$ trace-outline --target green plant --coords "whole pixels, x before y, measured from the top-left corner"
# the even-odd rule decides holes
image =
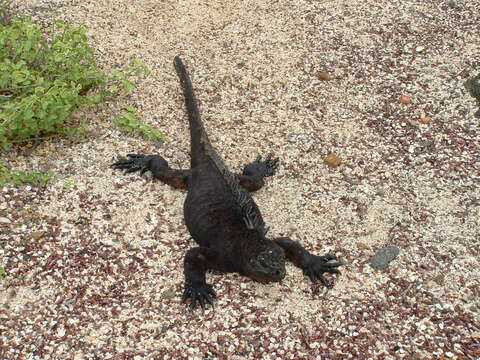
[[[121,92],[124,94],[128,94],[135,88],[135,84],[128,78],[141,75],[147,75],[151,72],[147,65],[140,60],[134,58],[133,64],[127,67],[121,71],[115,69],[111,71],[110,76],[110,85],[104,95],[116,95]]]
[[[54,175],[52,172],[46,173],[39,172],[29,173],[21,171],[13,171],[0,161],[0,186],[2,186],[7,182],[14,183],[12,184],[19,185],[25,183],[30,183],[41,186],[45,186],[49,179],[51,179]]]
[[[128,94],[136,87],[130,77],[148,73],[148,68],[138,60],[122,71],[114,69],[108,74],[98,67],[91,48],[88,44],[87,30],[86,26],[71,26],[57,20],[50,40],[45,36],[38,25],[32,23],[24,17],[12,19],[11,26],[0,25],[0,146],[7,148],[13,143],[25,142],[34,139],[48,139],[58,136],[76,134],[77,125],[72,119],[72,113],[82,107],[94,106],[103,100],[121,94]],[[94,94],[86,95],[91,88],[99,89]],[[83,130],[87,126],[83,123]]]
[[[2,267],[0,267],[0,279],[3,280],[6,278],[6,270]]]
[[[114,119],[114,123],[121,127],[125,132],[133,134],[139,136],[144,139],[148,141],[165,141],[165,136],[161,132],[154,128],[140,121],[136,113],[137,109],[132,106],[125,106],[124,109],[126,110],[121,116],[116,119]]]

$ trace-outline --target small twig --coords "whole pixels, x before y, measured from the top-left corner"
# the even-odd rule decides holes
[[[39,139],[35,139],[37,140],[34,140],[32,146],[30,148],[25,151],[24,150],[23,156],[27,157],[31,155],[35,150],[41,142]]]

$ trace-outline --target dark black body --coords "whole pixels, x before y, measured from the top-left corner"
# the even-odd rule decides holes
[[[191,299],[191,305],[193,309],[198,301],[203,310],[206,303],[211,303],[216,295],[211,286],[206,284],[205,275],[207,270],[214,269],[226,272],[238,272],[260,282],[281,281],[285,275],[285,258],[302,268],[307,276],[313,281],[318,279],[325,283],[323,272],[338,273],[339,262],[329,263],[335,256],[317,256],[310,253],[294,241],[288,238],[267,239],[266,228],[259,210],[248,192],[260,189],[264,183],[264,178],[274,174],[279,160],[269,155],[263,162],[260,158],[245,166],[242,174],[236,175],[231,173],[213,148],[203,127],[189,76],[180,58],[175,57],[174,64],[183,89],[190,127],[191,141],[191,170],[176,170],[169,167],[167,161],[158,155],[128,155],[129,159],[123,159],[113,164],[114,168],[125,169],[127,173],[140,170],[141,174],[150,170],[156,178],[177,188],[187,189],[188,193],[184,205],[185,222],[191,235],[199,246],[191,249],[186,254],[184,263],[185,283],[184,300]]]

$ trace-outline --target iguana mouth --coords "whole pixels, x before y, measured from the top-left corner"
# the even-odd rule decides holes
[[[272,282],[276,282],[280,281],[284,279],[286,273],[285,266],[285,256],[283,250],[280,248],[272,248],[264,251],[260,253],[254,258],[250,261],[251,271],[250,277],[257,281],[264,283]]]

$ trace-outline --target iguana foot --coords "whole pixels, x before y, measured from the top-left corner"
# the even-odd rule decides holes
[[[193,311],[198,303],[204,312],[205,309],[205,305],[209,304],[213,306],[213,300],[216,296],[216,293],[210,285],[203,283],[192,284],[190,283],[186,283],[184,292],[181,300],[185,303],[187,299],[191,299],[189,307]]]
[[[319,280],[325,285],[327,285],[327,281],[323,274],[328,273],[340,274],[340,272],[337,268],[345,263],[341,262],[328,262],[332,260],[337,260],[337,257],[334,255],[318,256],[311,253],[304,248],[297,242],[287,237],[275,238],[274,241],[284,249],[287,258],[291,261],[298,267],[302,269],[304,274],[308,276],[312,282]]]
[[[271,154],[269,154],[266,159],[262,161],[261,156],[258,156],[255,161],[244,166],[243,175],[250,175],[264,177],[268,177],[274,175],[279,164],[279,158],[275,157]]]
[[[319,256],[310,254],[310,258],[306,266],[303,270],[303,273],[308,276],[311,281],[314,282],[317,280],[321,281],[323,285],[327,285],[327,281],[323,274],[326,273],[331,273],[340,274],[340,272],[337,268],[344,264],[340,262],[328,262],[331,260],[337,260],[337,257],[333,255]]]
[[[127,158],[120,158],[118,161],[111,165],[114,169],[121,169],[125,170],[125,173],[129,173],[137,171],[140,171],[140,174],[143,174],[151,169],[151,164],[154,159],[160,165],[164,165],[166,170],[168,167],[167,161],[158,155],[127,154]]]

